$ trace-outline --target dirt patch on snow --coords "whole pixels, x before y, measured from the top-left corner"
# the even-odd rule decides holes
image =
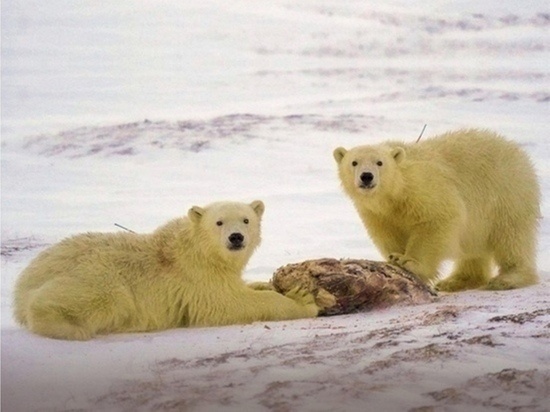
[[[1,245],[0,256],[5,259],[13,256],[17,254],[25,251],[29,251],[42,248],[48,245],[47,243],[33,236],[26,237],[19,237],[2,240]]]
[[[298,114],[283,116],[267,116],[254,114],[238,113],[201,120],[169,121],[152,121],[147,119],[143,121],[109,126],[85,127],[65,131],[51,135],[40,135],[28,138],[24,146],[25,150],[44,156],[58,156],[70,158],[79,158],[91,156],[132,156],[142,152],[161,149],[173,149],[197,153],[210,149],[223,142],[242,143],[254,138],[271,138],[279,132],[299,133],[303,131],[316,131],[320,132],[341,131],[349,133],[360,133],[384,121],[382,117],[352,114],[335,115]]]

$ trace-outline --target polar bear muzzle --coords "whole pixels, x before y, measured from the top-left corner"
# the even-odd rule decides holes
[[[359,166],[355,172],[355,183],[357,188],[362,192],[370,192],[378,186],[379,180],[379,173],[377,169],[366,163],[361,169]]]
[[[374,177],[373,173],[369,172],[362,172],[360,176],[360,182],[359,187],[365,189],[371,189],[375,187],[376,186],[376,182],[374,181]]]
[[[241,233],[237,232],[234,232],[228,236],[228,240],[229,242],[227,248],[232,251],[237,251],[243,249],[245,246],[244,241],[244,237]]]

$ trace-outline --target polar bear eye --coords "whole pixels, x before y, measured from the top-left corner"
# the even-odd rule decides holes
[[[357,166],[358,164],[358,162],[356,161],[352,161],[352,163],[351,163],[353,167]]]
[[[220,220],[221,221],[217,221],[216,224],[218,226],[222,226],[223,224],[224,223]]]
[[[383,164],[383,162],[382,161],[378,161],[377,164],[378,166],[382,166]]]
[[[249,220],[250,219],[246,218],[242,221],[246,224],[249,224]]]

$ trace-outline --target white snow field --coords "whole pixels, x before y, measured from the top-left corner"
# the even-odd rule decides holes
[[[548,411],[550,395],[550,112],[550,12],[547,0],[382,1],[292,0],[119,1],[4,0],[2,4],[1,289],[1,411]],[[217,200],[264,201],[263,242],[245,270],[246,280],[269,280],[276,267],[318,257],[381,259],[340,187],[331,150],[397,138],[412,142],[427,123],[425,137],[461,127],[491,128],[521,144],[534,160],[543,190],[538,256],[540,285],[506,292],[472,291],[440,296],[436,303],[307,320],[102,336],[87,342],[58,341],[34,335],[16,325],[12,318],[12,289],[18,274],[41,250],[67,236],[85,231],[117,231],[114,222],[145,233],[188,210]]]

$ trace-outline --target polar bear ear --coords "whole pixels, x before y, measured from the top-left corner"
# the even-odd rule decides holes
[[[404,160],[406,156],[406,155],[405,151],[403,147],[396,147],[392,149],[391,154],[392,156],[395,160],[398,163]]]
[[[198,223],[201,219],[205,213],[205,209],[202,208],[198,206],[193,206],[193,207],[189,209],[188,214],[189,219],[194,223]]]
[[[342,147],[337,147],[333,152],[333,156],[336,161],[338,164],[340,163],[347,152],[347,150],[346,149]]]
[[[259,200],[255,200],[257,201],[253,201],[250,205],[257,215],[261,218],[265,210],[265,206],[263,202]]]

